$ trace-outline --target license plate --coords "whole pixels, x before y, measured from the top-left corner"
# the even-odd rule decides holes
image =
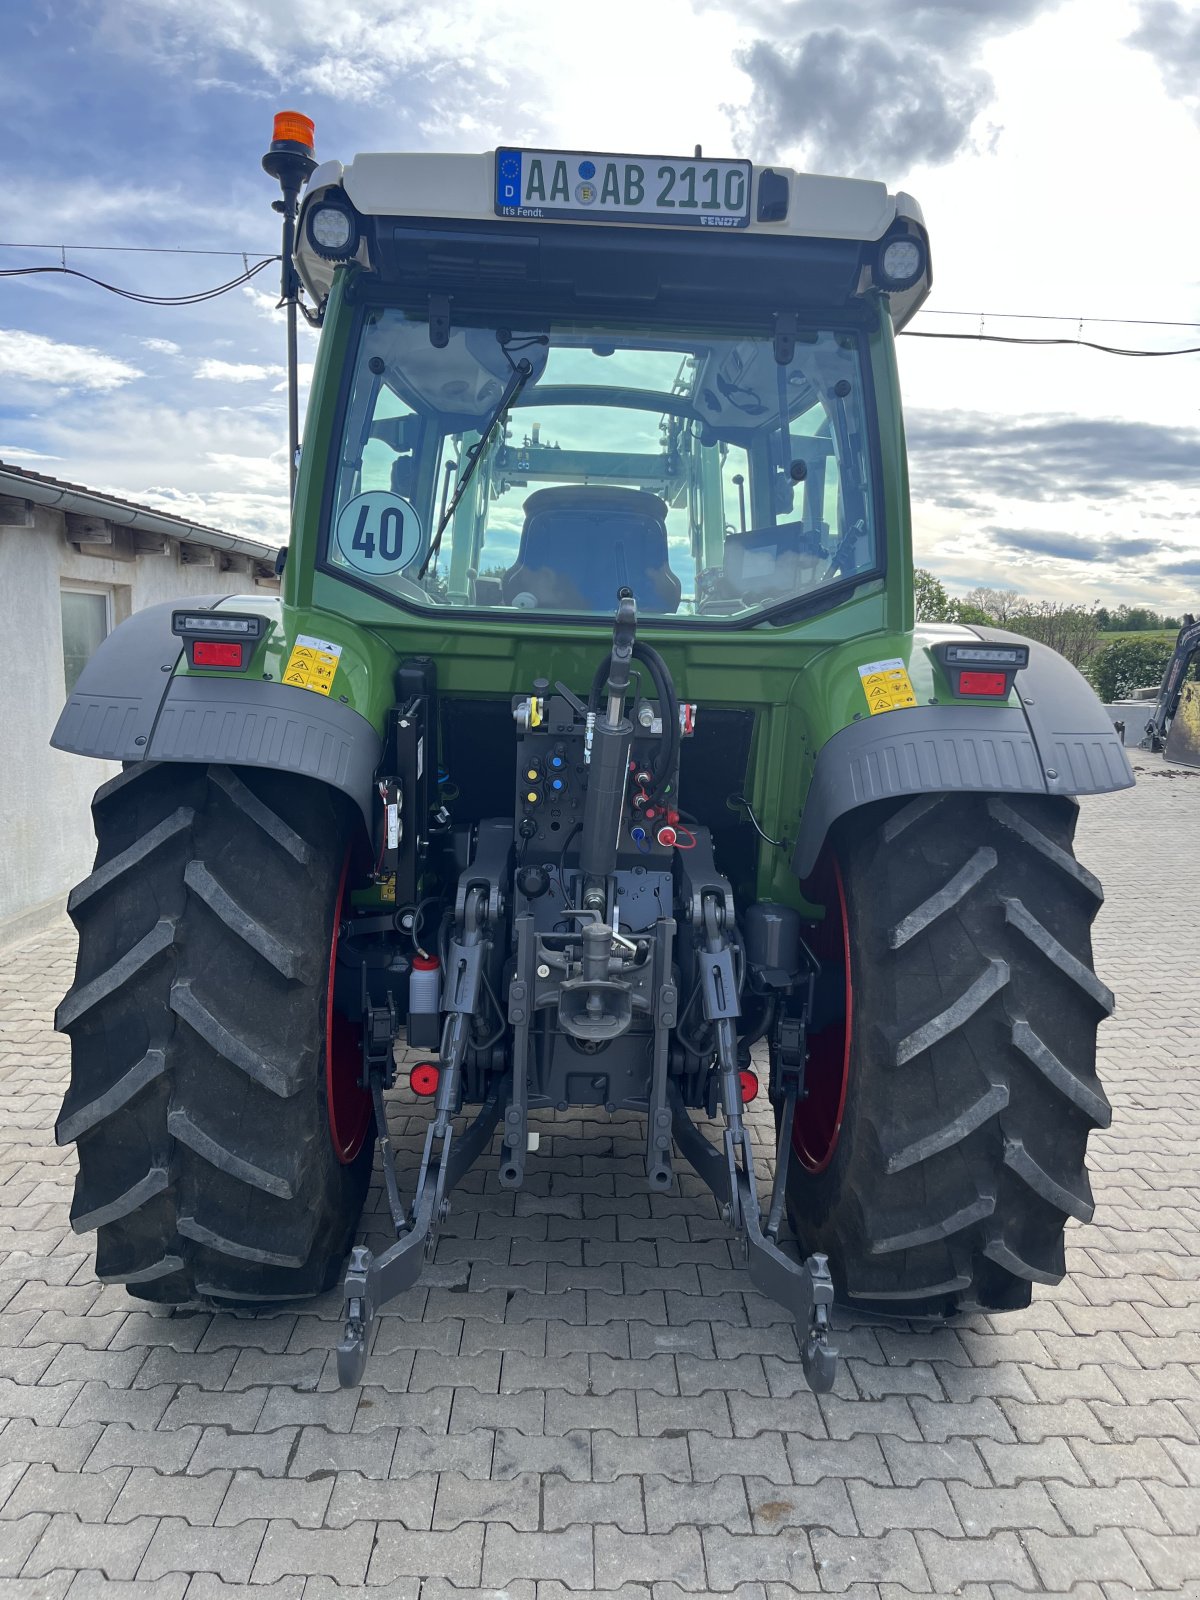
[[[526,219],[561,218],[736,228],[748,226],[752,169],[750,161],[717,160],[607,155],[545,150],[501,148],[496,151],[495,213],[501,217]]]

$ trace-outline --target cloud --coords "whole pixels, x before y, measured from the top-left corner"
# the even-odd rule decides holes
[[[156,353],[171,355],[177,355],[181,353],[181,346],[170,340],[159,338],[143,338],[139,341],[144,347]]]
[[[298,389],[302,390],[311,386],[315,368],[315,362],[297,362],[297,381]],[[286,376],[273,386],[273,392],[284,392],[287,388],[287,381]]]
[[[108,271],[97,271],[97,257],[78,242],[83,238],[90,244],[99,242],[99,235],[112,227],[114,240],[128,241],[130,235],[166,221],[186,222],[193,235],[201,224],[220,227],[227,241],[231,234],[229,205],[215,195],[210,205],[202,202],[182,181],[174,184],[103,183],[69,176],[60,169],[44,174],[16,173],[6,184],[10,214],[36,216],[40,239],[65,239],[67,264],[106,278]],[[234,227],[241,225],[242,217],[235,216]],[[57,258],[56,244],[49,257]]]
[[[980,412],[916,410],[909,412],[906,425],[910,466],[917,492],[939,504],[973,502],[977,508],[991,500],[1056,501],[1072,497],[1104,501],[1120,499],[1136,489],[1200,486],[1200,431],[1129,419],[1079,417],[1059,414],[1033,415],[1017,423]]]
[[[762,39],[736,55],[737,64],[752,78],[754,89],[748,108],[737,120],[739,137],[763,160],[775,153],[803,145],[806,164],[823,171],[879,175],[923,163],[940,164],[950,160],[967,139],[974,119],[990,98],[989,81],[980,73],[964,72],[954,81],[930,52],[916,48],[899,49],[877,35],[851,35],[840,27],[810,34],[797,46],[782,48]]]
[[[975,49],[988,37],[1026,26],[1038,16],[1056,8],[1057,0],[920,0],[838,0],[837,24],[855,33],[874,32],[895,37],[900,36],[947,54],[961,54]],[[743,0],[742,13],[763,31],[791,38],[808,28],[829,22],[828,0],[797,0],[777,5],[771,0]]]
[[[1058,0],[886,0],[841,0],[833,27],[824,0],[797,0],[777,7],[751,0],[749,18],[764,34],[734,56],[755,85],[747,106],[731,114],[738,132],[761,159],[777,158],[779,152],[802,147],[806,166],[820,170],[877,176],[910,170],[915,164],[945,164],[968,143],[975,119],[992,99],[993,82],[974,60],[986,37],[1020,28]]]
[[[1127,42],[1151,55],[1156,62],[1168,91],[1188,106],[1194,116],[1200,119],[1200,11],[1186,7],[1175,0],[1143,0],[1140,10],[1140,23]]]
[[[1061,560],[1087,562],[1100,560],[1110,565],[1124,561],[1136,560],[1144,566],[1143,558],[1149,555],[1163,555],[1164,548],[1161,540],[1139,537],[1115,536],[1091,536],[989,526],[982,530],[1001,548],[1052,557]]]
[[[1088,561],[1097,559],[1098,554],[1096,544],[1075,536],[1044,532],[990,527],[984,530],[1002,548],[1015,550],[1067,560]]]
[[[209,358],[201,362],[194,374],[196,379],[240,383],[277,379],[284,369],[276,365],[228,362],[217,359]]]
[[[0,375],[35,383],[101,392],[113,390],[144,376],[139,369],[90,347],[60,342],[45,336],[25,331],[0,329]]]
[[[55,461],[62,460],[59,456],[14,445],[8,445],[0,443],[0,460],[9,462],[26,461],[30,462],[41,461]]]
[[[1165,564],[1160,568],[1163,573],[1175,576],[1190,577],[1200,579],[1200,558],[1191,558]]]
[[[471,0],[443,0],[436,9],[416,0],[343,0],[333,8],[313,0],[210,0],[198,8],[192,0],[102,0],[100,33],[105,43],[207,85],[260,98],[265,88],[286,89],[293,98],[307,94],[328,96],[344,104],[392,104],[401,82],[411,99],[416,76],[453,64],[459,89],[469,82],[467,101],[478,115],[485,97],[497,111],[512,99],[506,73],[496,77],[471,55],[470,43],[480,36],[480,16]],[[539,26],[513,17],[487,47],[511,66],[529,66]],[[516,48],[518,35],[528,40],[525,53]],[[258,74],[246,76],[246,63]]]
[[[281,336],[286,320],[286,311],[277,294],[272,294],[259,289],[253,284],[244,285],[241,292],[247,298],[257,315],[274,323]],[[315,344],[319,339],[321,330],[311,325],[301,316],[297,321],[297,329],[301,341],[307,340]]]
[[[1104,540],[1100,546],[1102,553],[1110,560],[1114,561],[1134,559],[1162,551],[1162,542],[1156,539],[1115,537]]]
[[[39,423],[38,446],[68,462],[57,475],[102,491],[178,512],[208,525],[277,543],[286,538],[289,518],[286,431],[285,416],[262,417],[251,408],[206,405],[203,390],[166,386],[155,393],[141,386],[104,395],[73,397],[50,409]]]

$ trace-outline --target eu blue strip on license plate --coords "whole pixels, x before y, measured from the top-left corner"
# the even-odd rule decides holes
[[[562,218],[737,228],[749,225],[752,163],[745,161],[606,155],[556,151],[499,148],[495,160],[495,211],[498,216],[523,219]]]

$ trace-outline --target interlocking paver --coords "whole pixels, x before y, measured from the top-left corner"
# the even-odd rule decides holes
[[[148,1388],[116,1389],[103,1381],[85,1382],[62,1420],[70,1426],[85,1422],[124,1423],[139,1430],[152,1431],[164,1415],[176,1392],[172,1385],[160,1385]]]
[[[660,1579],[677,1579],[684,1589],[699,1589],[705,1587],[705,1554],[697,1528],[680,1528],[669,1534],[627,1534],[607,1524],[595,1529],[595,1582],[601,1588],[619,1589],[625,1582],[645,1582]]]
[[[106,1516],[109,1522],[127,1522],[141,1516],[179,1516],[192,1525],[209,1526],[214,1524],[230,1484],[231,1472],[215,1470],[200,1477],[163,1474],[148,1468],[134,1468],[129,1473],[120,1492]],[[85,1473],[84,1480],[94,1475]]]
[[[102,1522],[115,1502],[128,1475],[127,1468],[114,1468],[104,1472],[83,1473],[59,1470],[54,1464],[38,1463],[26,1466],[16,1463],[0,1469],[0,1486],[8,1475],[9,1491],[0,1488],[0,1519],[9,1520],[18,1519],[31,1512],[71,1512],[88,1522]]]
[[[1146,1585],[1146,1570],[1122,1529],[1109,1527],[1087,1536],[1055,1537],[1031,1530],[1024,1537],[1024,1545],[1042,1583],[1051,1588],[1068,1589],[1077,1581],[1096,1580],[1128,1583],[1136,1587]],[[1165,1586],[1178,1587],[1178,1579]],[[1198,1569],[1193,1563],[1190,1576]],[[1173,1564],[1168,1556],[1165,1566]],[[1191,1552],[1197,1554],[1194,1543]],[[1155,1536],[1143,1535],[1148,1540]]]
[[[840,1534],[853,1535],[859,1531],[847,1486],[839,1477],[827,1477],[811,1484],[783,1487],[752,1476],[744,1480],[753,1527],[757,1534],[770,1534],[783,1529],[823,1527]]]
[[[200,1441],[200,1429],[187,1427],[167,1432],[140,1431],[124,1423],[114,1423],[106,1426],[86,1462],[86,1470],[100,1470],[108,1466],[151,1467],[163,1472],[182,1472],[188,1464]]]
[[[21,1417],[10,1421],[0,1433],[0,1465],[12,1463],[51,1463],[63,1471],[78,1470],[95,1447],[102,1430],[99,1424],[74,1427],[39,1425]]]
[[[84,1569],[75,1573],[67,1593],[67,1600],[181,1600],[186,1593],[195,1597],[203,1592],[195,1586],[200,1580],[186,1573],[173,1573],[158,1579],[107,1579],[101,1571]],[[60,1574],[51,1574],[51,1581],[57,1580]],[[225,1600],[229,1600],[229,1591],[225,1590]]]
[[[323,1522],[333,1489],[333,1477],[318,1473],[305,1478],[271,1478],[253,1470],[241,1469],[233,1474],[215,1517],[216,1525],[223,1527],[259,1520],[287,1520],[299,1527],[319,1527]]]
[[[299,1430],[285,1427],[272,1434],[247,1434],[209,1426],[203,1430],[187,1463],[188,1475],[202,1475],[215,1467],[252,1468],[271,1476],[283,1476]],[[198,1434],[198,1429],[179,1429],[179,1433]],[[170,1438],[169,1434],[160,1437]]]
[[[149,1579],[161,1578],[166,1574],[180,1572],[215,1574],[228,1583],[247,1583],[266,1532],[266,1522],[247,1523],[235,1528],[193,1527],[181,1518],[164,1518],[159,1524],[141,1562],[138,1576]]]
[[[83,1522],[71,1512],[59,1512],[50,1517],[38,1543],[21,1570],[24,1576],[41,1577],[58,1569],[75,1570],[94,1567],[110,1579],[128,1579],[134,1577],[158,1524],[153,1516],[144,1516],[126,1524]]]
[[[1200,1051],[1191,1010],[1200,939],[1187,912],[1200,898],[1198,853],[1156,856],[1134,840],[1196,834],[1200,777],[1162,778],[1162,764],[1142,756],[1137,790],[1083,803],[1079,851],[1109,891],[1095,934],[1099,967],[1121,1004],[1101,1035],[1102,1070],[1114,1104],[1114,1125],[1091,1144],[1096,1221],[1067,1232],[1072,1277],[1014,1316],[974,1316],[946,1329],[841,1320],[842,1368],[835,1393],[818,1401],[803,1388],[795,1332],[780,1308],[753,1292],[699,1183],[681,1162],[679,1195],[648,1197],[639,1185],[641,1126],[636,1117],[545,1119],[527,1190],[513,1196],[480,1170],[461,1188],[427,1282],[384,1310],[363,1391],[338,1391],[329,1362],[341,1308],[338,1293],[265,1317],[163,1313],[91,1278],[90,1244],[68,1230],[74,1155],[51,1140],[67,1057],[48,1020],[73,958],[66,923],[10,953],[0,981],[0,1600],[231,1600],[334,1600],[371,1592],[400,1600],[462,1600],[479,1585],[517,1600],[567,1600],[582,1590],[650,1600],[717,1595],[773,1600],[820,1588],[859,1600],[895,1600],[931,1590],[977,1600],[1069,1592],[1072,1600],[1127,1600],[1152,1588],[1188,1593],[1200,1568],[1200,1192],[1194,1161],[1200,1110]],[[397,1099],[397,1146],[415,1160],[424,1118]],[[767,1170],[770,1120],[756,1109],[749,1122]],[[369,1201],[369,1228],[385,1237],[386,1211],[377,1188]]]
[[[1073,1534],[1088,1535],[1105,1528],[1140,1528],[1155,1533],[1169,1533],[1174,1530],[1148,1492],[1148,1487],[1135,1480],[1125,1480],[1103,1488],[1084,1488],[1051,1482],[1046,1488],[1065,1524]]]
[[[453,1531],[423,1532],[408,1530],[395,1523],[379,1523],[376,1532],[375,1545],[368,1568],[368,1580],[371,1585],[391,1584],[406,1577],[422,1579],[446,1578],[462,1589],[478,1584],[480,1579],[485,1528],[478,1524],[463,1525]]]
[[[438,1530],[451,1530],[465,1523],[506,1524],[517,1530],[532,1532],[539,1528],[542,1485],[539,1474],[526,1472],[505,1479],[481,1480],[446,1472],[440,1476],[431,1525]]]
[[[936,1593],[953,1595],[969,1583],[990,1583],[1009,1581],[1021,1589],[1037,1588],[1036,1576],[1018,1536],[1011,1532],[1000,1532],[983,1539],[949,1538],[936,1532],[920,1531],[915,1535],[918,1549]]]
[[[339,1529],[356,1522],[395,1522],[406,1528],[421,1531],[431,1529],[438,1477],[430,1473],[388,1481],[369,1479],[354,1470],[339,1472],[333,1480],[333,1491],[325,1513],[325,1525]]]
[[[963,1530],[945,1485],[937,1481],[930,1481],[913,1487],[888,1488],[852,1482],[847,1486],[852,1506],[861,1532],[866,1535],[881,1535],[893,1529],[931,1529],[958,1536]]]
[[[22,1569],[52,1519],[51,1515],[45,1512],[30,1512],[17,1520],[0,1523],[0,1578],[15,1577]]]
[[[364,1583],[374,1547],[375,1525],[370,1522],[359,1522],[340,1529],[303,1529],[288,1521],[270,1521],[252,1572],[255,1585],[270,1583],[286,1575],[327,1575],[340,1585]]]

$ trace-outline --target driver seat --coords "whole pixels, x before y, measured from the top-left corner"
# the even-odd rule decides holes
[[[640,609],[661,614],[675,614],[681,598],[681,581],[669,568],[665,502],[658,496],[641,490],[598,486],[564,486],[538,490],[527,498],[517,561],[502,578],[504,601],[510,605],[529,595],[537,608],[608,615],[615,608],[618,589],[626,585],[635,593]]]

